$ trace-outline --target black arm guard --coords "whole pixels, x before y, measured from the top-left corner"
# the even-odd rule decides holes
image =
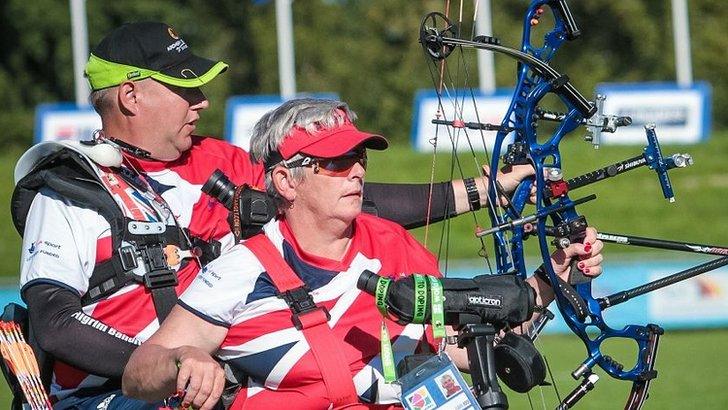
[[[411,229],[423,226],[427,223],[428,206],[430,193],[430,185],[425,183],[421,184],[401,184],[375,183],[365,182],[364,187],[364,199],[373,202],[376,206],[376,215],[392,221],[402,226],[406,229]],[[452,186],[451,182],[442,182],[433,184],[431,203],[432,201],[432,209],[430,215],[430,222],[436,222],[455,215],[455,206]]]
[[[28,286],[23,293],[23,299],[27,302],[30,325],[35,334],[41,349],[63,362],[92,374],[116,379],[122,376],[124,368],[136,345],[109,326],[93,319],[83,313],[79,296],[69,289],[46,283],[39,283]]]
[[[535,305],[535,290],[517,275],[482,275],[471,279],[457,279],[445,278],[441,280],[444,292],[444,300],[445,323],[451,325],[490,323],[501,326],[505,324],[517,325],[530,319]],[[414,279],[410,276],[390,283],[386,296],[387,310],[395,315],[403,322],[412,322],[414,307]],[[379,276],[366,270],[360,277],[357,286],[368,293],[374,294]],[[425,316],[429,322],[431,316],[431,306],[428,299]],[[430,293],[428,281],[428,298]]]

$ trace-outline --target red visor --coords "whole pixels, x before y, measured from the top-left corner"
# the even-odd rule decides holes
[[[359,130],[349,121],[335,128],[320,130],[312,134],[299,127],[294,127],[278,149],[284,160],[288,160],[298,153],[302,153],[312,157],[323,158],[333,158],[341,156],[360,145],[370,149],[383,150],[389,146],[387,140],[382,136],[363,132]]]

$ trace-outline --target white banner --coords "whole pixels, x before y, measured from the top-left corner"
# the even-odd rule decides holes
[[[629,116],[634,120],[631,126],[618,128],[616,133],[602,133],[602,142],[606,144],[645,144],[646,139],[643,125],[655,122],[657,135],[661,143],[672,144],[690,144],[699,142],[707,138],[710,130],[711,113],[710,86],[706,83],[696,83],[689,87],[680,87],[674,83],[635,83],[633,84],[602,84],[597,87],[597,93],[605,95],[604,114],[610,115]]]
[[[432,90],[420,90],[415,97],[413,119],[411,135],[412,146],[419,152],[432,152],[436,140],[438,151],[451,151],[454,144],[458,151],[469,150],[471,143],[475,151],[485,151],[483,139],[489,152],[492,151],[497,131],[481,131],[476,129],[460,128],[454,128],[450,126],[433,124],[431,120],[436,119],[452,121],[455,117],[456,109],[452,102],[456,98],[443,98],[443,111],[438,118],[439,102],[436,93]],[[491,96],[484,95],[477,91],[473,91],[478,109],[477,116],[473,105],[470,90],[457,90],[457,100],[462,106],[462,121],[467,122],[476,122],[500,125],[510,105],[512,91],[501,91]]]
[[[53,104],[42,104],[36,107],[36,112],[34,138],[34,143],[45,141],[74,140],[86,140],[91,139],[94,131],[101,128],[101,119],[95,111],[90,107],[78,107],[73,103],[55,103]]]

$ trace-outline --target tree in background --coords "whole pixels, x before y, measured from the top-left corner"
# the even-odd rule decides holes
[[[421,17],[428,11],[442,9],[442,1],[344,0],[300,0],[293,3],[298,91],[334,91],[362,114],[364,128],[380,130],[396,141],[405,141],[409,133],[413,97],[416,89],[433,87],[417,41],[417,32]],[[130,0],[111,2],[90,0],[87,4],[89,43],[93,46],[110,29],[127,21],[160,20],[173,24],[202,55],[223,59],[231,65],[230,70],[205,89],[213,104],[200,124],[201,132],[222,136],[224,120],[224,103],[227,97],[238,94],[276,94],[278,89],[274,2],[257,5],[247,0],[223,0],[212,2],[200,0]],[[0,144],[28,146],[32,140],[35,105],[46,102],[74,101],[69,2],[53,0],[5,0],[0,7],[0,95],[6,106],[0,114],[0,126],[4,133]],[[675,77],[669,2],[665,0],[616,1],[572,1],[571,8],[583,29],[583,37],[575,45],[564,47],[553,63],[559,70],[568,73],[579,89],[588,95],[598,82],[645,81],[673,81]],[[720,61],[728,47],[728,9],[718,0],[695,0],[689,2],[691,26],[694,76],[696,80],[706,80],[713,85],[714,119],[717,128],[728,125],[728,80]],[[494,32],[505,44],[518,45],[526,0],[492,0]],[[496,56],[496,77],[498,86],[509,87],[514,81],[514,63],[510,60]],[[475,67],[474,54],[469,52],[469,66]],[[473,71],[471,81],[477,81]]]

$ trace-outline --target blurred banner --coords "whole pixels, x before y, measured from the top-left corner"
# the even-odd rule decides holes
[[[484,151],[484,142],[491,153],[497,131],[481,131],[472,129],[456,129],[449,126],[436,126],[432,123],[433,119],[452,121],[455,117],[455,113],[462,111],[462,116],[458,115],[465,122],[478,122],[499,125],[510,105],[513,89],[498,89],[494,95],[486,95],[477,90],[448,90],[442,101],[442,111],[438,119],[439,103],[437,93],[433,90],[421,90],[416,93],[415,98],[411,131],[411,141],[413,148],[420,152],[432,152],[435,139],[437,139],[437,152],[450,152],[455,143],[457,151],[470,150],[468,139],[476,151]],[[478,114],[474,110],[473,97],[478,108]],[[458,108],[452,103],[457,100]]]
[[[630,127],[619,127],[616,133],[602,133],[602,144],[626,144],[645,145],[644,124],[655,123],[660,142],[670,144],[690,144],[705,140],[709,136],[711,119],[711,89],[708,83],[700,82],[687,87],[681,87],[674,83],[599,84],[596,91],[607,96],[604,107],[604,115],[632,116],[633,123]],[[453,120],[457,111],[462,111],[462,121],[467,122],[476,122],[500,125],[509,107],[513,91],[509,89],[499,89],[491,96],[475,90],[446,90],[442,102],[442,112],[438,118],[439,103],[435,90],[419,90],[415,96],[411,134],[411,142],[414,149],[421,152],[432,152],[434,139],[437,138],[437,151],[451,151],[453,144],[457,144],[457,150],[469,150],[468,138],[475,151],[483,151],[483,140],[490,152],[497,132],[484,130],[482,139],[478,130],[445,126],[434,126],[432,119]],[[479,110],[476,116],[473,99]]]
[[[248,151],[249,149],[249,140],[255,123],[267,112],[278,107],[286,100],[278,95],[243,95],[230,97],[227,101],[226,110],[225,130],[224,134],[227,141]],[[338,95],[334,93],[315,93],[313,94],[299,94],[296,98],[304,98],[302,97],[325,99],[339,99]]]
[[[690,144],[699,142],[708,138],[711,124],[711,89],[709,83],[698,82],[684,88],[674,83],[601,84],[597,86],[597,93],[605,95],[604,113],[621,116],[630,116],[634,123],[628,127],[621,127],[614,133],[602,133],[602,142],[606,144],[644,144],[645,139],[644,124],[655,123],[657,134],[661,143],[670,144]]]
[[[36,110],[34,136],[34,143],[38,143],[43,141],[74,140],[91,139],[94,131],[101,128],[101,119],[91,107],[77,107],[75,103],[54,103],[37,105]]]
[[[656,323],[666,329],[728,327],[728,266],[715,271],[704,274],[633,299],[604,311],[604,317],[607,324],[614,328],[619,329],[630,323]],[[593,282],[593,293],[595,297],[605,296],[645,284],[704,262],[706,260],[688,260],[671,262],[655,261],[613,262],[604,264],[604,274]],[[548,308],[557,315],[553,323],[549,323],[544,330],[548,333],[570,333],[555,305]],[[470,277],[484,273],[472,268],[450,269],[448,277]]]

